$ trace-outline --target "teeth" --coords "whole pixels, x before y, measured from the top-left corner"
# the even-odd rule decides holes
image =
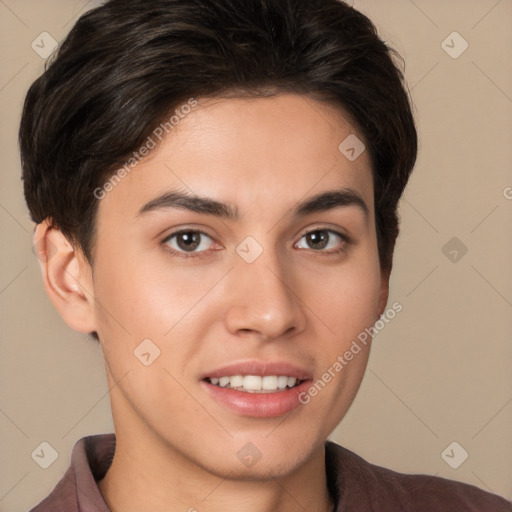
[[[256,392],[274,392],[294,387],[298,383],[298,379],[294,377],[273,375],[271,376],[260,376],[248,375],[244,376],[240,375],[235,375],[233,376],[225,376],[218,378],[210,378],[209,381],[213,384],[221,387],[225,387],[253,393]]]
[[[288,377],[284,376],[279,376],[277,379],[277,387],[280,389],[285,389],[288,384]]]
[[[230,381],[229,386],[232,387],[240,387],[244,385],[244,377],[240,376],[242,375],[236,375],[238,376],[234,376],[230,377]]]
[[[289,388],[294,387],[297,381],[297,379],[293,377],[288,377],[287,384]]]
[[[229,385],[230,381],[230,377],[221,377],[219,380],[219,384],[217,384],[221,387],[225,387]]]
[[[276,376],[264,376],[262,379],[262,389],[265,390],[276,390],[277,388],[277,383],[278,377]]]
[[[243,388],[249,391],[257,391],[261,390],[262,381],[262,377],[258,376],[254,376],[248,375],[243,378]],[[234,387],[233,384],[232,387]]]

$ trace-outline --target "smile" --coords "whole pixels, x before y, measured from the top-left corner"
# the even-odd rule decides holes
[[[204,380],[215,386],[251,393],[275,393],[284,391],[284,390],[293,388],[299,385],[302,381],[295,377],[283,375],[267,375],[263,376],[253,375],[232,375],[234,376],[210,377]]]

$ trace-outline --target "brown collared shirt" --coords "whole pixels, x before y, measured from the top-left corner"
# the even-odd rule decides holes
[[[336,505],[335,512],[512,512],[512,504],[504,499],[469,485],[433,476],[401,474],[369,463],[350,451],[332,442],[326,442],[326,467],[328,487]],[[110,512],[100,493],[97,482],[104,477],[113,460],[116,439],[114,434],[104,434],[85,437],[79,440],[73,448],[70,467],[50,495],[29,512]]]

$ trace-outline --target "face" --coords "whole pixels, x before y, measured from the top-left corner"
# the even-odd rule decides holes
[[[326,438],[344,416],[357,391],[367,362],[368,344],[348,361],[344,356],[362,331],[374,323],[384,308],[386,283],[380,272],[374,218],[373,189],[369,155],[365,152],[351,161],[337,148],[348,135],[362,136],[338,108],[295,94],[257,99],[199,99],[199,103],[158,146],[99,202],[93,272],[94,322],[106,360],[117,438],[138,441],[213,473],[233,478],[285,476],[320,451]]]

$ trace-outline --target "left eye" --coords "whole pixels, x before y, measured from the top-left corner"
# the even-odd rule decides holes
[[[164,242],[170,246],[173,249],[180,252],[200,252],[208,249],[213,240],[210,236],[203,232],[195,230],[187,230],[183,231],[177,232],[169,236]],[[205,242],[204,238],[210,240]]]
[[[307,248],[316,250],[335,249],[341,243],[347,241],[341,234],[331,230],[322,229],[320,230],[311,231],[302,236],[300,241],[298,242],[297,247],[302,249]],[[304,243],[308,245],[304,247]]]

